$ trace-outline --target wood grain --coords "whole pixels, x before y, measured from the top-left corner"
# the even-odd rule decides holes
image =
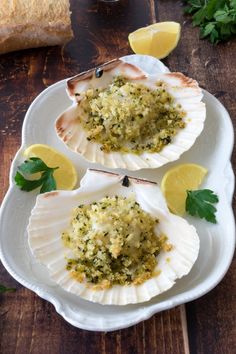
[[[150,1],[134,0],[126,1],[125,7],[115,13],[98,10],[97,2],[93,0],[71,0],[73,30],[76,38],[64,48],[56,47],[34,49],[0,56],[0,151],[1,155],[0,174],[1,178],[0,201],[8,189],[8,177],[11,161],[21,142],[21,128],[25,113],[32,100],[45,88],[53,83],[108,60],[130,53],[127,38],[129,32],[156,21],[173,20],[182,23],[182,34],[180,43],[174,52],[165,61],[172,71],[181,71],[199,81],[202,86],[220,98],[230,112],[235,127],[236,123],[235,85],[236,69],[235,60],[236,44],[235,40],[215,47],[207,42],[198,40],[198,29],[192,28],[189,17],[183,17],[182,2],[171,0]],[[190,348],[190,353],[235,353],[236,334],[234,321],[236,317],[235,299],[236,289],[235,281],[236,265],[235,260],[224,280],[206,296],[186,305],[187,319],[186,323],[185,307],[181,306],[156,315],[144,322],[126,329],[109,333],[95,333],[77,329],[66,322],[56,312],[53,306],[19,284],[0,265],[0,282],[17,288],[17,292],[0,295],[0,354],[23,353],[66,353],[139,354],[144,353],[177,354],[188,353]],[[236,155],[234,151],[233,156],[234,167],[236,162]]]
[[[1,308],[0,313],[0,353],[8,354],[15,353],[53,354],[62,353],[76,353],[85,354],[89,353],[116,354],[139,354],[146,353],[169,354],[173,353],[180,354],[184,353],[183,333],[182,332],[180,307],[154,316],[151,319],[126,329],[108,333],[90,332],[78,329],[65,322],[55,311],[54,307],[49,303],[41,299],[27,289],[21,288],[17,292],[2,296],[0,303]]]

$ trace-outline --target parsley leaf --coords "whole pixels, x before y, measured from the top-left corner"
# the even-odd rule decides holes
[[[193,216],[199,216],[200,218],[204,218],[208,221],[212,223],[216,223],[217,221],[215,215],[215,214],[217,210],[213,204],[218,203],[219,200],[217,195],[212,191],[208,189],[202,189],[204,190],[187,191],[187,195],[185,208],[188,213]]]
[[[0,285],[0,293],[9,292],[13,292],[17,289],[13,288],[8,288],[1,284]]]
[[[200,38],[208,38],[212,43],[216,44],[221,41],[224,41],[236,34],[236,0],[185,0],[186,5],[185,12],[192,15],[193,22],[193,26],[200,26]]]
[[[27,179],[21,174],[17,171],[14,179],[17,186],[22,190],[27,191],[31,191],[39,187],[42,183],[41,178],[37,180],[29,180]]]
[[[49,168],[48,167],[40,158],[32,157],[28,160],[24,161],[18,168],[22,173],[26,173],[31,174],[43,171],[45,171]]]
[[[40,191],[40,193],[44,193],[48,191],[51,191],[56,189],[56,184],[55,180],[53,176],[54,169],[50,169],[50,170],[43,172],[42,176],[41,178],[43,183],[42,184]]]
[[[205,1],[203,0],[193,0],[189,1],[185,1],[189,3],[189,7],[188,5],[185,9],[186,14],[187,13],[192,13],[200,9],[204,5]]]
[[[14,179],[17,186],[22,190],[27,191],[31,191],[41,186],[40,193],[48,192],[56,189],[56,182],[53,175],[54,171],[59,167],[52,168],[48,167],[40,158],[32,157],[30,159],[25,161],[19,166]],[[25,178],[36,173],[41,173],[41,176],[37,179],[31,179]]]

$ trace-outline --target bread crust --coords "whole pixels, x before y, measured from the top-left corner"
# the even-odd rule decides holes
[[[73,33],[71,27],[69,4],[69,0],[1,0],[0,21],[0,54],[2,54],[18,50],[43,46],[59,45],[63,45],[73,38]]]

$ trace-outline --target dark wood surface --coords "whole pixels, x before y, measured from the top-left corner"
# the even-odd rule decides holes
[[[1,181],[0,200],[2,200],[8,188],[8,175],[11,162],[21,142],[21,128],[25,113],[32,100],[45,88],[53,83],[113,58],[131,53],[127,40],[128,33],[139,27],[158,21],[173,20],[182,23],[181,41],[175,51],[164,61],[172,71],[180,71],[198,80],[201,86],[219,98],[229,111],[235,128],[236,124],[236,41],[232,40],[227,43],[214,46],[207,42],[199,40],[198,29],[192,28],[190,18],[183,15],[182,2],[173,0],[129,0],[119,12],[117,8],[112,14],[98,12],[96,0],[71,0],[73,30],[76,38],[63,48],[55,47],[35,49],[0,56],[0,150],[1,154],[0,175]],[[16,282],[0,263],[0,282],[17,288],[17,292],[0,295],[0,353],[40,353],[49,354],[64,353],[68,354],[77,353],[115,353],[119,354],[152,353],[202,353],[231,354],[236,352],[236,263],[235,258],[228,272],[220,284],[208,294],[199,299],[185,305],[157,314],[147,321],[126,329],[108,333],[96,333],[77,329],[69,324],[57,314],[53,306]],[[234,167],[236,162],[236,154],[234,150],[232,161]]]

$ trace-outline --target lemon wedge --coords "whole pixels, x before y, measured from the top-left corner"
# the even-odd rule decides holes
[[[77,173],[75,168],[71,161],[64,155],[59,152],[55,149],[47,145],[41,144],[35,144],[28,147],[24,152],[24,158],[36,157],[40,158],[48,167],[58,167],[58,169],[54,171],[54,177],[57,185],[57,189],[64,190],[70,190],[74,188],[77,182]]]
[[[194,190],[198,189],[207,173],[207,169],[200,165],[196,164],[181,164],[174,167],[167,171],[163,177],[161,184],[161,188],[164,195],[166,199],[167,204],[170,210],[174,213],[181,216],[185,213],[185,205],[187,194],[187,190]]]
[[[175,22],[158,22],[160,23],[155,23],[146,27],[141,28],[129,34],[128,38],[130,46],[136,54],[145,54],[153,56],[159,59],[165,58],[177,45],[180,37],[181,27],[179,23]]]

